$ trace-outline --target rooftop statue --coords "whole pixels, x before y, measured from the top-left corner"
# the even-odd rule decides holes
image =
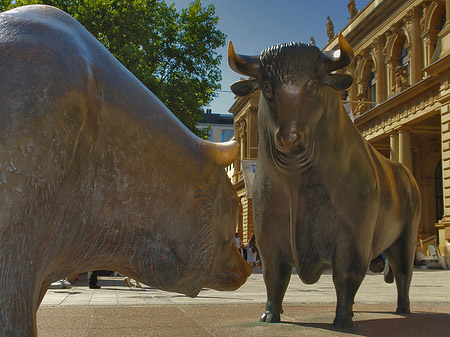
[[[267,290],[266,309],[260,320],[266,322],[279,322],[283,300],[294,266],[302,281],[308,284],[316,283],[324,271],[331,268],[337,297],[336,315],[333,324],[338,327],[350,327],[353,323],[353,306],[355,295],[369,268],[378,271],[384,262],[380,255],[384,252],[391,266],[398,290],[397,313],[410,314],[409,290],[412,274],[420,211],[420,195],[416,181],[410,171],[402,164],[384,157],[367,142],[349,118],[340,99],[339,91],[349,88],[353,80],[350,75],[335,73],[349,65],[354,57],[352,49],[343,36],[339,35],[339,51],[325,52],[310,44],[292,43],[277,45],[266,49],[258,56],[237,55],[230,42],[228,58],[231,69],[252,79],[235,83],[230,87],[237,96],[245,96],[257,89],[261,89],[258,113],[258,159],[253,188],[254,229],[263,264],[264,279]]]
[[[355,0],[350,0],[348,5],[347,5],[350,15],[350,20],[352,19],[358,14],[358,10],[356,9]]]
[[[330,42],[335,36],[334,29],[334,27],[333,22],[331,20],[329,16],[327,18],[327,34]]]
[[[102,269],[118,271],[152,287],[194,296],[204,287],[220,290],[235,290],[245,282],[251,271],[236,249],[233,240],[238,213],[238,199],[224,168],[234,161],[238,153],[238,143],[213,144],[196,137],[140,82],[124,67],[84,28],[68,14],[48,5],[23,6],[0,14],[0,232],[0,336],[36,336],[36,312],[43,297],[52,282],[83,271]]]

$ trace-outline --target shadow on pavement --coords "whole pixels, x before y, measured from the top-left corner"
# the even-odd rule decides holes
[[[410,315],[402,315],[391,312],[383,312],[355,311],[355,317],[359,314],[366,314],[371,315],[375,314],[390,315],[391,317],[387,318],[360,320],[355,319],[353,328],[334,328],[332,324],[307,322],[280,322],[282,324],[326,330],[341,335],[352,335],[372,337],[377,337],[381,336],[385,337],[410,336],[418,337],[441,336],[449,331],[450,323],[450,314],[443,313],[425,312],[414,313]]]

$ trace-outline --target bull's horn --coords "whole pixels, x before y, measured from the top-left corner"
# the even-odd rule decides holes
[[[343,68],[349,65],[352,61],[354,57],[353,51],[350,45],[347,41],[342,34],[339,34],[338,38],[340,50],[338,53],[338,51],[324,52],[326,56],[324,61],[327,72],[331,72]]]
[[[205,147],[210,158],[218,165],[223,166],[227,166],[233,163],[237,157],[239,153],[239,143],[233,140],[230,141],[218,143],[206,141],[202,141]]]
[[[230,40],[228,50],[228,61],[230,66],[234,71],[243,75],[254,77],[258,76],[260,65],[260,56],[252,56],[240,55],[236,54],[233,45]]]

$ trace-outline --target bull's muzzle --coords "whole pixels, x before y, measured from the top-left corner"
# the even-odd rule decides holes
[[[217,290],[225,291],[229,291],[236,290],[246,282],[247,278],[251,275],[252,271],[251,267],[244,260],[241,255],[233,243],[230,247],[230,253],[228,258],[225,262],[225,265],[210,279],[208,283],[205,287]]]
[[[295,152],[295,151],[302,143],[304,139],[304,134],[301,132],[295,130],[291,130],[287,133],[283,133],[279,130],[276,134],[276,142],[278,150],[282,152],[288,153]]]

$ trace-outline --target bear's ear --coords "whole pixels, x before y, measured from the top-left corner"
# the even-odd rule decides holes
[[[243,97],[248,95],[253,92],[257,89],[259,88],[259,84],[257,80],[255,79],[251,79],[253,80],[243,80],[236,82],[231,85],[231,89],[234,94],[238,96]]]

